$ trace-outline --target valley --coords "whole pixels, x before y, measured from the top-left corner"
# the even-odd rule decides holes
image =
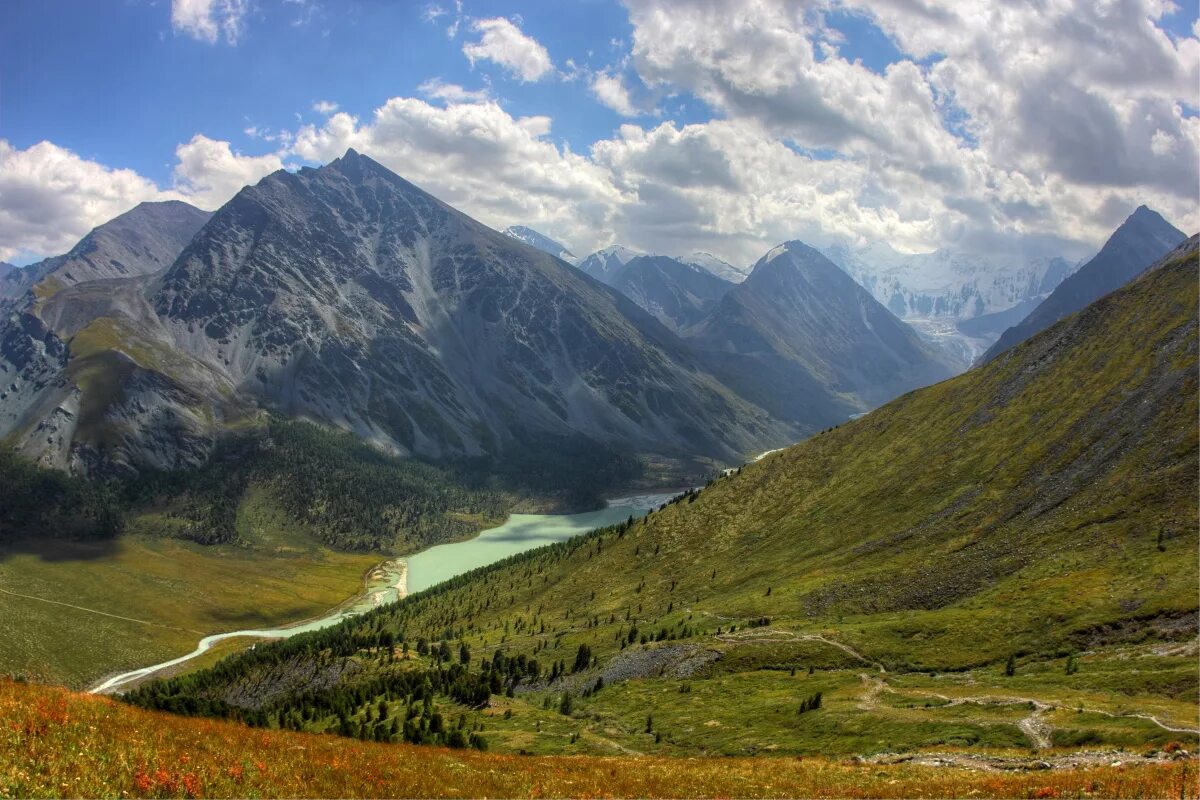
[[[79,798],[964,798],[984,800],[1200,800],[1200,5],[1167,1],[679,0],[328,2],[321,0],[7,0],[0,24],[0,800]]]
[[[143,686],[127,698],[137,705],[235,718],[253,724],[387,741],[467,742],[503,752],[724,756],[761,754],[885,759],[902,753],[954,763],[993,759],[1010,764],[1096,751],[1098,761],[1126,761],[1148,751],[1195,751],[1199,744],[1195,585],[1196,397],[1195,236],[1132,283],[980,369],[915,393],[724,475],[647,515],[481,568],[331,628],[229,659],[218,668]],[[315,670],[340,676],[320,688],[294,680]],[[431,694],[410,688],[422,675],[451,688]]]

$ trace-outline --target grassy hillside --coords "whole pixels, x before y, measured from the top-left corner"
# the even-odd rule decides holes
[[[997,772],[962,767],[909,764],[866,764],[825,759],[763,758],[692,760],[663,758],[531,757],[370,743],[282,731],[260,731],[225,722],[179,718],[135,709],[101,698],[0,680],[0,797],[122,796],[127,797],[586,797],[917,797],[1196,797],[1195,760],[1136,759],[1123,764],[1049,770]]]
[[[219,712],[267,723],[389,739],[375,706],[411,707],[400,680],[407,669],[442,670],[466,646],[473,674],[493,674],[491,706],[472,707],[444,696],[438,712],[473,730],[492,707],[513,711],[487,738],[495,749],[561,752],[751,753],[764,751],[854,754],[955,747],[1069,749],[1085,745],[1137,747],[1196,741],[1197,485],[1197,287],[1194,249],[980,369],[904,397],[863,418],[742,469],[646,518],[494,565],[347,624],[228,660],[215,669],[146,688],[131,699],[157,708],[226,702]],[[319,688],[307,694],[287,678],[316,664],[339,664],[338,693],[357,686],[357,704],[332,711]],[[431,654],[406,652],[442,642]]]

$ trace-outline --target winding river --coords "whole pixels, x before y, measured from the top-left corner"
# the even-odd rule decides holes
[[[281,639],[331,626],[383,604],[423,590],[470,570],[490,564],[515,554],[551,543],[563,541],[597,528],[621,522],[631,516],[640,517],[672,498],[677,493],[658,493],[611,499],[606,508],[595,511],[563,515],[512,514],[504,524],[482,532],[472,539],[435,546],[411,556],[382,563],[368,574],[364,591],[324,616],[295,624],[276,628],[238,630],[203,637],[192,652],[171,660],[110,677],[91,689],[93,693],[113,692],[161,671],[182,664],[199,656],[219,642],[235,638]]]

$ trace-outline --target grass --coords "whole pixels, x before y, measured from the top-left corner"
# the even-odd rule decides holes
[[[134,533],[112,542],[16,542],[0,552],[0,585],[6,590],[154,623],[144,624],[0,593],[0,617],[4,618],[5,637],[0,645],[0,673],[17,674],[82,688],[105,675],[152,664],[189,652],[203,635],[231,630],[280,625],[318,615],[346,600],[361,588],[363,574],[382,559],[376,554],[334,552],[296,528],[283,526],[286,519],[259,493],[241,509],[238,525],[248,544],[206,546],[184,541]],[[134,531],[152,521],[133,520]]]
[[[1131,761],[1121,765],[1047,771],[995,772],[904,764],[874,765],[827,759],[766,758],[676,759],[651,756],[635,758],[511,756],[423,747],[362,743],[341,738],[289,732],[255,730],[219,721],[179,718],[127,707],[108,699],[0,680],[0,797],[584,797],[916,797],[1196,797],[1197,764],[1192,760],[1158,763]]]

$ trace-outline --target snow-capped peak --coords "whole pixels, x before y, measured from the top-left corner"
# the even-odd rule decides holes
[[[506,227],[503,233],[511,238],[521,241],[531,246],[555,256],[573,265],[578,264],[578,259],[570,250],[560,243],[541,233],[529,227],[520,225]]]
[[[697,251],[688,255],[680,256],[675,258],[682,263],[702,269],[722,279],[735,283],[740,283],[749,275],[749,268],[739,268],[707,252]]]

